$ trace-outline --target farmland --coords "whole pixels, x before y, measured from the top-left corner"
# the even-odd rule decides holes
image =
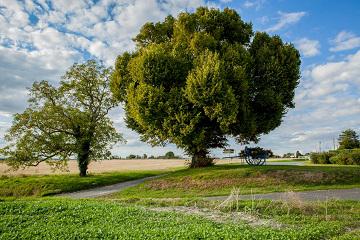
[[[90,174],[97,173],[123,171],[154,170],[164,170],[170,168],[177,168],[185,166],[185,160],[179,160],[175,159],[171,160],[159,159],[152,159],[140,160],[142,159],[127,160],[109,160],[95,161],[90,163],[88,172],[89,171]],[[65,174],[78,174],[78,167],[76,161],[70,160],[72,161],[68,161],[68,165],[65,169],[66,171],[58,170],[60,169],[55,170],[51,169],[51,167],[45,163],[41,163],[36,167],[31,167],[14,171],[10,170],[8,166],[0,161],[0,175],[42,175]]]
[[[274,207],[269,210],[267,202],[261,202],[257,207],[257,220],[250,224],[243,219],[236,222],[224,222],[211,220],[204,217],[169,211],[158,211],[137,206],[132,206],[113,202],[77,200],[35,200],[31,201],[0,202],[0,213],[2,217],[0,221],[1,239],[114,239],[285,239],[318,239],[323,238],[354,239],[358,236],[359,211],[360,207],[358,202],[330,202],[325,216],[324,207],[308,206],[302,210],[293,206],[288,214],[284,209]],[[244,208],[250,203],[244,203],[240,208]],[[270,222],[269,217],[273,218]]]

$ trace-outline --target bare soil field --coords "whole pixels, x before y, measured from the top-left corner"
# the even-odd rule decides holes
[[[140,159],[138,160],[105,160],[93,162],[89,165],[89,173],[96,173],[109,172],[120,171],[143,170],[163,170],[171,168],[184,167],[186,160],[184,159],[176,159],[172,160],[168,159]],[[68,166],[67,171],[63,171],[59,170],[53,171],[49,165],[45,163],[41,163],[36,167],[31,167],[14,171],[9,171],[9,167],[4,163],[0,163],[0,175],[36,175],[59,174],[77,174],[78,172],[77,161],[73,160],[68,162]]]
[[[98,173],[107,172],[122,171],[145,170],[162,170],[181,167],[185,167],[188,159],[133,159],[131,160],[105,160],[93,162],[89,165],[89,173]],[[77,174],[78,172],[77,161],[71,159],[68,163],[67,171],[57,170],[53,171],[48,164],[44,163],[39,164],[39,166],[20,169],[16,171],[12,171],[5,163],[0,161],[0,175],[37,175],[60,174]],[[217,164],[244,163],[244,161],[240,159],[216,159],[215,162]]]

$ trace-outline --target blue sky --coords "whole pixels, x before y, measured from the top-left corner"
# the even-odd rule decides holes
[[[7,129],[11,126],[12,114],[23,111],[26,106],[27,93],[26,88],[31,86],[33,81],[45,79],[56,84],[65,70],[75,62],[80,62],[90,58],[101,60],[109,66],[113,65],[115,57],[122,52],[135,49],[131,38],[135,36],[141,26],[148,21],[160,21],[169,14],[176,15],[182,11],[192,11],[199,6],[207,6],[219,8],[230,7],[236,9],[244,20],[253,22],[254,31],[262,31],[279,35],[287,42],[291,42],[300,50],[302,57],[302,77],[295,97],[296,107],[288,112],[281,126],[261,139],[259,146],[270,148],[276,153],[281,154],[298,150],[305,152],[318,150],[320,141],[322,150],[333,148],[333,141],[344,128],[352,128],[359,132],[360,126],[360,1],[310,0],[297,1],[283,0],[223,0],[217,1],[195,0],[101,0],[97,1],[83,0],[65,0],[57,1],[41,0],[31,1],[0,0],[0,147],[4,145],[3,136]],[[158,147],[153,148],[139,140],[139,135],[125,127],[123,119],[123,110],[119,107],[110,113],[117,129],[129,140],[126,145],[116,145],[113,152],[118,155],[125,156],[131,153],[139,154],[158,155],[170,150],[182,155],[181,150],[170,144],[164,148]],[[242,147],[229,138],[230,147],[238,150]],[[219,156],[223,152],[219,149],[211,152]]]

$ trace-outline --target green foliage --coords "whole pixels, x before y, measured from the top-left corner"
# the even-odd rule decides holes
[[[133,171],[131,172],[113,172],[97,174],[91,174],[84,178],[73,174],[51,175],[25,176],[0,176],[0,197],[14,197],[39,196],[52,195],[65,192],[70,192],[102,186],[123,182],[155,175],[164,172],[158,171]]]
[[[123,141],[122,136],[116,131],[107,115],[110,109],[117,105],[117,101],[112,98],[109,85],[112,70],[91,60],[83,64],[74,64],[63,77],[58,87],[54,87],[48,81],[35,82],[30,90],[29,106],[23,113],[15,114],[13,124],[5,137],[10,144],[4,148],[0,152],[7,157],[8,164],[15,169],[28,166],[35,166],[45,161],[57,168],[67,164],[67,159],[76,154],[79,165],[80,175],[85,176],[88,164],[91,160],[111,157],[109,147],[118,141]],[[54,159],[58,161],[49,161]]]
[[[358,149],[346,149],[334,151],[318,153],[311,153],[310,158],[312,163],[317,164],[330,164],[351,165],[360,165],[360,148],[356,148]]]
[[[330,160],[331,163],[345,165],[360,165],[360,148],[356,148],[358,149],[354,149],[348,150],[346,149],[337,151],[337,153],[336,155],[331,157]]]
[[[189,215],[173,212],[162,212],[152,211],[143,207],[131,206],[112,202],[81,200],[44,200],[40,201],[24,201],[0,202],[0,221],[0,239],[123,239],[245,239],[326,239],[344,234],[347,228],[357,226],[358,204],[353,202],[340,204],[329,204],[329,212],[332,218],[326,222],[323,207],[319,207],[319,215],[314,215],[296,213],[282,214],[285,218],[277,215],[276,210],[281,211],[279,207],[265,208],[270,204],[262,202],[257,204],[259,211],[272,214],[277,221],[286,222],[286,226],[279,229],[267,226],[257,226],[253,227],[243,222],[234,223],[228,222],[218,222],[194,215]],[[241,207],[250,207],[251,202],[241,202]],[[273,206],[281,206],[279,202]]]
[[[261,31],[253,35],[252,24],[244,22],[235,10],[229,9],[219,10],[200,7],[193,13],[180,13],[177,18],[167,17],[164,22],[145,24],[134,39],[138,47],[135,52],[122,54],[117,58],[111,84],[111,89],[115,97],[125,105],[126,125],[140,134],[142,140],[154,145],[163,145],[170,142],[185,150],[192,158],[191,166],[202,166],[201,161],[208,165],[212,164],[211,158],[206,160],[210,148],[224,148],[227,143],[227,136],[233,136],[240,142],[257,141],[260,135],[268,133],[280,125],[282,118],[289,108],[293,108],[294,92],[300,77],[300,55],[292,44],[285,43],[277,36],[272,37]]]
[[[310,159],[312,163],[317,164],[329,164],[331,163],[330,158],[336,155],[337,153],[334,151],[329,151],[331,152],[312,153],[310,155]]]
[[[171,151],[170,151],[165,154],[165,158],[170,159],[175,158],[175,154]]]
[[[360,144],[359,137],[355,131],[351,129],[347,129],[341,133],[338,140],[339,142],[339,149],[349,149],[360,148]]]

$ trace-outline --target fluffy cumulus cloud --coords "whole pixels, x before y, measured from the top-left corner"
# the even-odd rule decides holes
[[[276,24],[267,29],[265,31],[272,32],[278,31],[290,25],[296,24],[298,22],[306,15],[306,12],[300,11],[302,12],[290,12],[288,13],[279,11],[278,14],[279,14],[279,18]]]
[[[352,128],[360,132],[360,95],[359,97],[360,88],[360,50],[355,53],[347,56],[343,59],[335,62],[327,62],[323,64],[314,65],[303,71],[303,76],[296,94],[296,108],[289,112],[282,125],[268,136],[264,136],[261,143],[265,146],[271,145],[275,151],[284,153],[284,146],[287,146],[286,150],[291,152],[296,150],[311,151],[318,151],[320,146],[323,150],[332,149],[336,143],[337,137],[341,131],[347,128]]]
[[[311,40],[306,38],[302,38],[295,41],[295,43],[296,47],[300,50],[301,54],[305,57],[312,57],[317,55],[320,54],[320,42],[316,40]]]
[[[330,42],[334,45],[330,48],[330,51],[335,52],[346,50],[348,50],[360,47],[360,37],[351,32],[346,31],[342,31],[338,33],[338,35]]]

